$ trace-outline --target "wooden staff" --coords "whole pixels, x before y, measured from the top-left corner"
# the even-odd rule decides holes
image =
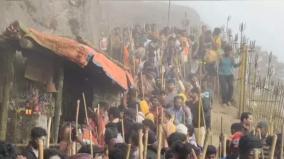
[[[89,131],[90,137],[90,144],[91,156],[93,157],[94,154],[93,149],[93,143],[92,139],[93,141],[92,131],[91,130]]]
[[[38,143],[39,145],[38,158],[39,159],[44,159],[44,146],[42,138],[41,140],[40,138],[38,142],[40,143]]]
[[[137,103],[136,106],[136,122],[138,122],[139,109],[138,107],[139,107]]]
[[[259,152],[255,152],[254,155],[254,159],[259,159]]]
[[[106,147],[105,155],[108,159],[109,153],[109,147],[107,145]]]
[[[131,144],[128,144],[127,146],[127,150],[126,159],[129,159],[130,158]]]
[[[78,122],[79,116],[80,104],[80,100],[77,100],[76,114],[76,119],[75,120],[76,124],[75,122],[76,135],[80,134],[78,132],[79,127],[78,129]],[[75,147],[76,153],[77,151],[77,144]]]
[[[142,129],[139,129],[138,134],[139,132],[139,159],[143,159],[143,134]]]
[[[204,145],[202,157],[202,159],[205,159],[206,155],[206,153],[209,143],[209,139],[210,139],[212,135],[210,131],[211,130],[208,130],[206,135],[206,139]]]
[[[224,135],[223,142],[223,148],[222,146],[223,151],[223,155],[225,158],[226,154],[226,135]]]
[[[97,114],[99,118],[100,115],[100,104],[98,104],[97,109]]]
[[[85,114],[87,125],[89,126],[88,116],[87,112],[87,108],[86,101],[84,93],[82,93],[83,101],[85,110]],[[90,130],[89,129],[90,140],[90,144],[91,154],[93,158],[93,146],[92,139],[93,139],[92,135],[92,131]]]
[[[144,99],[144,92],[145,94],[144,89],[143,74],[142,71],[141,69],[140,76],[141,87],[142,99]]]
[[[84,92],[83,91],[82,96],[84,105],[85,113],[86,120],[88,127],[89,125],[88,116],[87,112],[87,108],[85,96]]]
[[[76,142],[72,142],[72,149],[71,154],[72,156],[76,154],[77,152],[77,147]]]
[[[275,148],[276,146],[277,139],[277,135],[273,135],[273,139],[270,153],[269,154],[269,159],[274,159]]]
[[[125,141],[125,136],[124,123],[124,115],[125,114],[121,113],[121,128],[122,126],[121,130],[122,128],[122,134],[123,140],[125,143],[126,139]]]
[[[148,143],[148,139],[149,129],[147,126],[145,130],[144,144],[144,156],[143,154],[144,158],[145,159],[147,159],[147,155]]]
[[[192,154],[194,158],[194,159],[198,159],[196,154],[194,150],[195,149],[191,149]]]
[[[223,144],[224,146],[223,140],[224,136],[223,129],[223,118],[221,115],[221,132],[220,136],[221,138],[219,140],[219,152],[218,150],[219,154],[219,158],[220,158],[224,157],[223,152]]]
[[[280,159],[283,159],[284,158],[283,154],[284,140],[284,125],[282,125],[281,136],[281,146],[280,151],[281,149],[280,154]]]
[[[160,123],[158,133],[159,133],[158,136],[158,142],[157,155],[157,159],[161,159],[161,155],[162,141],[162,126]]]
[[[199,93],[199,97],[198,112],[198,126],[197,139],[197,143],[200,144],[201,144],[201,140],[199,139],[201,139],[200,134],[201,136],[200,132],[201,122],[201,97]]]
[[[72,148],[73,144],[72,139],[72,127],[70,122],[69,124],[69,128],[70,132],[68,133],[69,137],[69,143],[67,144],[68,146],[67,145],[68,151],[68,155],[71,156],[72,156]]]
[[[52,117],[49,117],[48,120],[47,133],[47,140],[46,147],[49,148],[50,144],[50,138],[51,134],[50,136],[51,132],[51,129]]]

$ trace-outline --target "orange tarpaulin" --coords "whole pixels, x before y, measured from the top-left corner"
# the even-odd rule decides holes
[[[41,46],[50,50],[57,55],[66,58],[66,59],[75,63],[82,67],[85,67],[91,59],[96,66],[100,67],[104,70],[105,74],[115,82],[121,87],[126,90],[133,85],[133,79],[131,75],[124,69],[119,66],[113,62],[103,54],[95,51],[94,49],[86,45],[80,43],[74,40],[59,36],[41,32],[31,28],[27,29],[23,29],[25,34],[24,37],[28,37],[33,39],[37,43]],[[10,27],[15,24],[17,23],[13,23]]]
[[[52,51],[56,54],[65,58],[81,66],[82,67],[86,66],[88,63],[88,57],[92,56],[94,54],[94,50],[93,49],[74,40],[59,36],[45,33],[37,31],[37,30],[30,28],[28,31],[26,36],[30,37],[43,47],[47,48]]]
[[[104,55],[101,53],[95,53],[93,59],[93,63],[102,68],[108,77],[115,81],[118,84],[123,88],[127,90],[129,87],[129,86],[133,85],[133,79],[131,75],[126,71],[124,70],[120,67],[114,63]]]

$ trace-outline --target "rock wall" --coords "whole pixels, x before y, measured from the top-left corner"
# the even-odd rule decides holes
[[[19,20],[27,26],[33,27],[43,31],[74,38],[79,35],[84,39],[96,45],[99,37],[99,32],[108,28],[109,29],[119,25],[129,26],[134,23],[138,23],[142,24],[149,23],[156,23],[160,26],[164,26],[167,25],[168,15],[168,3],[164,2],[146,2],[138,1],[134,2],[126,1],[121,1],[117,2],[113,1],[93,0],[0,0],[0,7],[1,12],[0,17],[0,30],[3,31],[9,24],[15,20]],[[189,20],[192,25],[200,25],[200,20],[199,15],[192,9],[185,7],[171,5],[171,25],[181,25],[181,22],[186,13]]]

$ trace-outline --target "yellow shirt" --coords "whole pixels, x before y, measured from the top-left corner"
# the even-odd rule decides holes
[[[213,37],[213,46],[214,50],[218,50],[221,49],[222,45],[222,40],[220,36],[215,36],[217,37]]]

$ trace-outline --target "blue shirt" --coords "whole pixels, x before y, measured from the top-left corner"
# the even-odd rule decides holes
[[[234,68],[239,66],[241,64],[235,64],[234,59],[230,57],[224,57],[220,60],[219,67],[219,75],[232,75],[234,74],[233,70],[234,72]]]

